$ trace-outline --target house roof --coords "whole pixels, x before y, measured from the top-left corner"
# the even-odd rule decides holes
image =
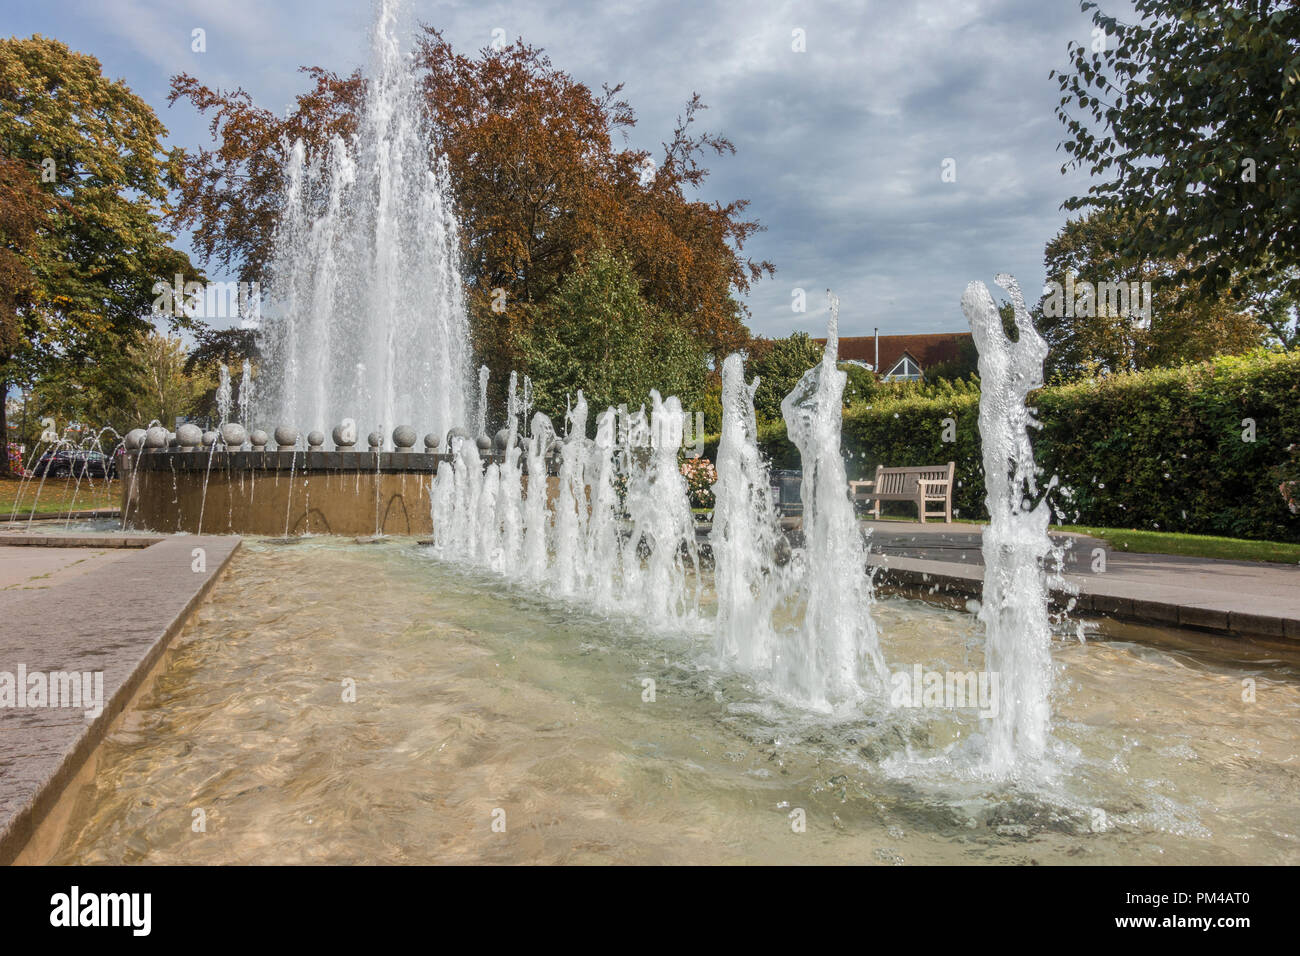
[[[923,370],[939,363],[955,360],[962,340],[971,338],[971,333],[967,332],[904,335],[879,335],[879,374],[886,374],[893,368],[906,352],[918,363]],[[874,365],[876,354],[876,336],[860,336],[856,337],[840,337],[839,342],[839,360],[855,360]],[[824,346],[825,337],[813,340]]]

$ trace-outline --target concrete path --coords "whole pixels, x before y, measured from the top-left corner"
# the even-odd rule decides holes
[[[20,589],[47,589],[58,585],[71,578],[87,573],[100,565],[112,562],[129,552],[114,548],[62,547],[0,547],[0,591]]]
[[[0,590],[0,866],[12,861],[68,783],[101,740],[116,715],[123,709],[241,543],[240,537],[185,536],[166,539],[149,547],[123,550],[78,574],[68,574],[48,588]],[[83,698],[76,706],[49,707],[54,681],[43,704],[17,707],[16,688],[20,669],[28,675],[61,672],[93,675],[83,686],[95,687],[95,674],[102,675],[102,711],[96,714]],[[0,546],[0,552],[20,552],[30,557],[49,553],[44,548]],[[6,560],[22,560],[21,556],[3,554]]]
[[[1113,551],[1095,538],[1059,532],[1053,537],[1072,544],[1066,550],[1066,580],[1079,589],[1076,608],[1127,620],[1195,628],[1226,635],[1300,642],[1300,566]],[[877,579],[886,586],[934,588],[956,595],[978,595],[982,584],[983,558],[980,549],[982,526],[932,523],[863,522],[871,531],[872,563],[881,569]],[[1101,549],[1105,569],[1093,570],[1096,559],[1095,549]]]

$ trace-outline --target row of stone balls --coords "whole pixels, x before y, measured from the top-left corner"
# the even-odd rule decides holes
[[[250,433],[239,423],[226,423],[218,430],[205,431],[197,425],[186,423],[171,432],[160,426],[132,429],[124,438],[125,450],[157,452],[170,451],[195,452],[221,444],[226,450],[239,450],[247,442],[254,451],[264,451],[271,439],[264,430],[256,429]],[[336,451],[352,451],[357,444],[357,427],[349,421],[335,427],[332,436]],[[503,428],[492,438],[482,434],[474,441],[479,452],[503,454],[509,442],[509,430]],[[396,452],[414,452],[417,434],[414,428],[403,425],[394,429],[391,438]],[[291,426],[278,426],[274,431],[275,451],[296,450],[300,432]],[[459,442],[471,438],[469,431],[455,426],[446,434],[447,449],[455,449]],[[309,451],[324,451],[325,435],[314,429],[305,436]],[[425,453],[436,454],[441,442],[437,435],[430,433],[424,436]],[[367,438],[370,451],[382,451],[383,435],[375,430]],[[517,437],[517,443],[522,447],[525,441]]]

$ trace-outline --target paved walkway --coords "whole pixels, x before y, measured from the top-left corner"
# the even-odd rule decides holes
[[[86,549],[0,546],[0,567],[23,563],[55,567],[63,576],[48,587],[0,589],[0,682],[7,680],[9,694],[15,694],[20,669],[28,676],[58,672],[102,674],[102,712],[90,714],[84,700],[77,706],[36,705],[18,706],[16,698],[0,706],[0,865],[10,863],[106,732],[115,716],[124,708],[241,542],[237,536],[185,536],[166,539],[147,548],[133,547],[109,556],[104,548],[90,550],[100,556],[80,573],[69,573],[76,563],[60,563]],[[202,549],[202,562],[197,562],[194,549]]]
[[[1078,608],[1129,620],[1192,627],[1224,634],[1300,642],[1300,566],[1113,551],[1096,539],[1069,533],[1055,533],[1054,537],[1072,545],[1066,549],[1066,580],[1079,588]],[[966,524],[863,522],[871,531],[873,563],[882,568],[879,578],[883,583],[917,587],[938,587],[956,594],[978,594],[984,570],[980,542],[983,526]],[[1104,549],[1105,570],[1093,571],[1095,548]]]

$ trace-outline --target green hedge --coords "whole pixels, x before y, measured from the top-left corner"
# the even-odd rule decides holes
[[[1032,396],[1042,427],[1033,437],[1036,458],[1045,476],[1057,475],[1066,493],[1055,496],[1067,523],[1220,535],[1265,540],[1300,541],[1300,516],[1292,515],[1278,491],[1279,469],[1288,459],[1287,446],[1300,441],[1300,355],[1259,352],[1190,366],[1114,376],[1044,389]],[[959,518],[986,519],[978,426],[978,395],[955,393],[948,395],[887,395],[845,413],[842,444],[850,477],[871,477],[877,464],[908,466],[956,462],[955,510]],[[760,440],[774,467],[799,467],[798,454],[779,425],[760,430]],[[955,443],[942,441],[946,417],[956,421]],[[1255,441],[1244,441],[1242,420],[1254,419]]]

